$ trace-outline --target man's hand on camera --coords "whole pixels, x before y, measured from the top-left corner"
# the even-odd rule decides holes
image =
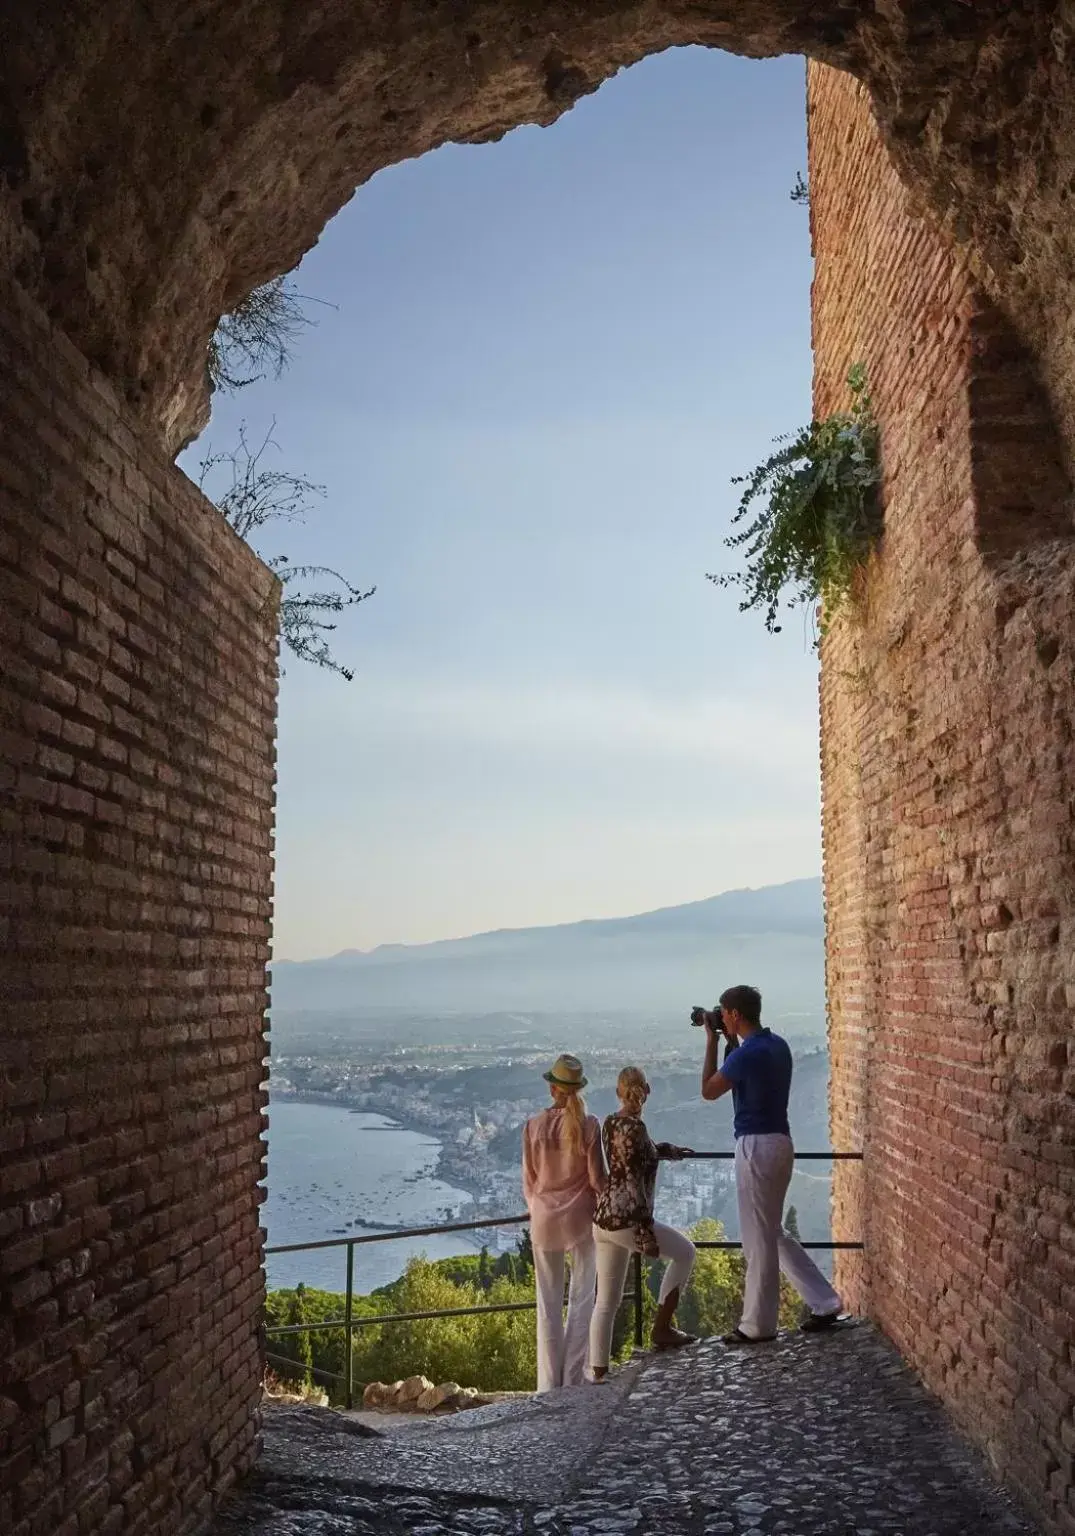
[[[732,1089],[733,1084],[719,1068],[720,1041],[725,1041],[724,1058],[725,1062],[738,1043],[735,1033],[724,1017],[722,1009],[716,1008],[706,1018],[706,1047],[701,1079],[701,1091],[703,1099],[711,1101],[719,1098]]]

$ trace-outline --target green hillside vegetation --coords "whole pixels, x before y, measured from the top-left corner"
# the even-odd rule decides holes
[[[436,1383],[451,1381],[485,1391],[533,1391],[537,1380],[534,1312],[489,1312],[483,1314],[368,1325],[354,1331],[352,1371],[356,1401],[367,1383],[425,1375]],[[399,1280],[368,1295],[353,1297],[353,1318],[530,1302],[534,1299],[532,1256],[527,1235],[516,1251],[493,1258],[488,1252],[431,1262],[420,1256],[411,1260]],[[743,1279],[743,1259],[738,1251],[700,1251],[692,1282],[679,1309],[679,1326],[702,1337],[725,1333],[738,1321]],[[278,1376],[307,1384],[316,1381],[327,1389],[332,1403],[342,1403],[342,1387],[326,1377],[344,1377],[345,1335],[341,1329],[325,1328],[312,1333],[269,1338],[270,1365]],[[299,1287],[269,1292],[266,1305],[266,1326],[334,1322],[344,1317],[344,1295]],[[633,1309],[628,1302],[621,1308],[614,1337],[614,1358],[621,1361],[631,1354]],[[663,1266],[647,1261],[645,1266],[644,1315],[647,1340]],[[781,1325],[794,1326],[800,1315],[799,1299],[786,1286],[782,1298]],[[691,1230],[695,1240],[723,1241],[722,1224],[707,1219]]]

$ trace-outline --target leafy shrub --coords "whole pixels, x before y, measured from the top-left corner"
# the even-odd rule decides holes
[[[878,486],[881,478],[879,432],[872,411],[864,367],[858,364],[848,374],[851,408],[809,425],[793,437],[777,439],[782,446],[751,474],[732,481],[745,486],[732,526],[741,524],[753,512],[751,521],[725,539],[726,547],[741,551],[746,561],[745,570],[708,575],[719,587],[741,587],[740,611],[762,608],[769,633],[777,633],[780,600],[793,604],[821,603],[820,631],[823,636],[836,613],[855,594],[856,582],[884,527]]]

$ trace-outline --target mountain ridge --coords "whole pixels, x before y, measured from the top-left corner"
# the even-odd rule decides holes
[[[820,877],[808,877],[761,887],[738,887],[690,902],[665,906],[619,917],[575,919],[559,923],[495,928],[449,938],[422,941],[411,944],[400,941],[389,941],[367,950],[349,947],[326,956],[317,956],[299,960],[284,958],[272,961],[273,970],[280,966],[293,967],[332,964],[339,962],[369,960],[379,956],[413,956],[418,952],[492,939],[560,934],[568,930],[608,929],[612,925],[629,925],[712,909],[718,904],[736,898],[759,896],[774,893],[820,891]]]
[[[820,878],[815,877],[768,886],[727,891],[697,901],[618,918],[587,918],[573,923],[503,929],[416,945],[383,945],[369,951],[345,950],[327,958],[272,963],[272,997],[274,1010],[309,1011],[407,1007],[486,1011],[492,1009],[567,1010],[623,1007],[646,1009],[709,999],[723,986],[754,977],[772,1001],[814,1010],[823,1006],[823,910]]]

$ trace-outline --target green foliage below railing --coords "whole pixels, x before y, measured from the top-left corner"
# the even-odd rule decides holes
[[[511,1312],[364,1326],[355,1330],[351,1352],[356,1395],[370,1381],[394,1382],[421,1373],[435,1382],[450,1381],[484,1391],[533,1391],[536,1381],[536,1345],[534,1312]],[[411,1259],[401,1279],[368,1295],[354,1295],[353,1318],[534,1301],[533,1269],[527,1239],[518,1251],[494,1258],[486,1252],[431,1262],[421,1257]],[[743,1259],[739,1251],[700,1251],[690,1286],[679,1305],[678,1325],[702,1337],[727,1332],[738,1321],[743,1285]],[[273,1357],[294,1361],[294,1373],[274,1364],[275,1373],[309,1383],[311,1368],[342,1378],[345,1371],[345,1335],[342,1328],[273,1337],[269,1346]],[[268,1293],[266,1308],[267,1326],[336,1321],[344,1316],[344,1295],[301,1287]],[[632,1350],[632,1315],[627,1306],[619,1314],[613,1343],[614,1359],[624,1359]],[[662,1265],[647,1264],[644,1311],[647,1336],[655,1309]],[[786,1286],[782,1293],[782,1324],[793,1327],[800,1315],[799,1298]],[[719,1221],[703,1220],[690,1233],[698,1241],[722,1241],[725,1233]],[[333,1401],[343,1400],[340,1391],[329,1388]]]
[[[854,595],[858,579],[882,532],[883,522],[878,486],[881,478],[879,432],[872,411],[864,367],[858,364],[849,372],[850,409],[809,425],[793,437],[776,440],[783,445],[750,475],[732,481],[745,486],[732,526],[742,524],[760,499],[764,502],[747,525],[725,538],[725,545],[744,554],[746,569],[707,576],[719,586],[741,588],[740,611],[762,608],[769,633],[779,632],[779,604],[821,603],[820,631],[823,635],[837,612]]]

